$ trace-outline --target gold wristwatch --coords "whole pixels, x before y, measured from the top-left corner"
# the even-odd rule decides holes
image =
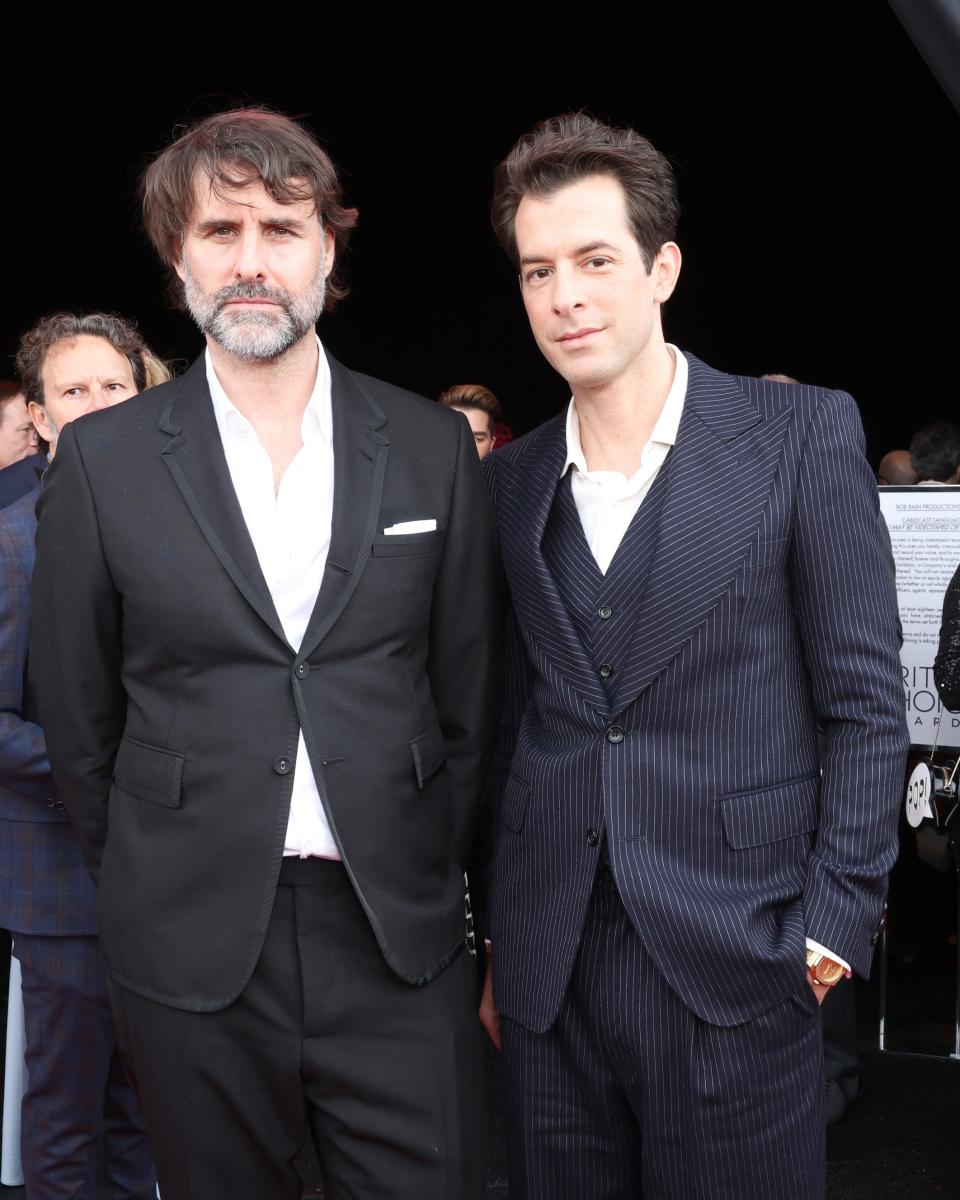
[[[831,987],[837,984],[846,974],[845,968],[839,963],[821,952],[808,948],[806,952],[806,964],[813,982],[822,986]]]

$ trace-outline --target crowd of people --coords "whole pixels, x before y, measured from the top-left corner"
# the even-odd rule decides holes
[[[515,441],[494,394],[482,385],[454,385],[433,403],[345,367],[321,343],[315,324],[346,292],[342,255],[357,217],[325,152],[305,125],[262,108],[218,113],[191,126],[153,160],[142,179],[143,225],[204,340],[200,357],[175,379],[128,319],[106,313],[53,313],[22,335],[15,381],[0,389],[0,918],[21,964],[29,1081],[22,1105],[22,1157],[29,1198],[97,1195],[98,1178],[127,1198],[272,1200],[300,1195],[303,1152],[316,1154],[331,1197],[480,1197],[487,1163],[483,1031],[501,1051],[511,1197],[588,1200],[643,1193],[678,1200],[807,1200],[823,1194],[827,1104],[819,1005],[870,969],[896,837],[906,747],[895,593],[856,405],[848,395],[787,380],[726,375],[665,341],[660,316],[680,277],[677,188],[669,161],[641,135],[578,115],[550,119],[523,136],[496,170],[492,225],[514,265],[535,342],[572,392],[561,415]],[[958,481],[960,437],[937,425],[913,438],[909,482]],[[904,451],[881,463],[881,482],[904,482]]]

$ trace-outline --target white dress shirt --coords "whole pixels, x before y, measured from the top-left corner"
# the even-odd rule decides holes
[[[290,647],[299,650],[320,586],[330,545],[334,485],[330,367],[318,340],[318,367],[315,385],[303,415],[301,426],[302,447],[288,467],[275,493],[272,462],[250,422],[232,405],[217,376],[207,350],[206,373],[216,419],[231,479],[270,594]],[[283,855],[339,859],[339,854],[324,812],[301,730],[294,765],[291,805]]]
[[[688,380],[688,363],[677,347],[669,345],[676,364],[673,381],[650,438],[643,448],[639,468],[628,478],[620,472],[589,470],[581,445],[579,416],[573,398],[568,406],[566,431],[567,453],[562,473],[573,467],[571,483],[573,496],[589,546],[601,570],[605,574],[620,543],[674,443],[682,414]]]
[[[688,379],[688,363],[676,346],[668,345],[676,364],[674,378],[657,421],[641,453],[641,464],[629,479],[619,471],[589,471],[582,449],[579,418],[574,399],[569,403],[566,430],[567,454],[562,474],[572,468],[571,488],[586,539],[601,571],[605,574],[624,536],[676,439],[684,404]],[[849,972],[849,964],[827,948],[807,937],[807,948],[836,960]]]

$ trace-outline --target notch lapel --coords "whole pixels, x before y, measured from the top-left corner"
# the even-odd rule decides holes
[[[307,658],[327,634],[346,606],[368,561],[371,544],[376,533],[390,443],[380,431],[388,419],[372,398],[364,391],[359,379],[328,354],[331,372],[332,422],[334,458],[334,489],[331,540],[322,581],[300,650],[300,657]]]
[[[629,706],[683,648],[731,586],[748,553],[761,520],[792,413],[787,409],[767,421],[734,377],[714,371],[689,354],[689,383],[659,519],[659,530],[628,655],[613,696],[614,713]]]
[[[503,467],[519,476],[511,488],[498,489],[503,506],[511,508],[503,525],[510,531],[501,548],[514,606],[521,629],[533,656],[539,650],[547,657],[554,668],[595,708],[607,713],[609,701],[604,687],[579,636],[542,550],[542,542],[566,456],[565,411],[542,427],[531,439],[525,454]]]
[[[159,429],[171,438],[160,451],[164,462],[208,545],[247,602],[284,645],[288,644],[243,517],[226,461],[206,378],[205,358],[202,354],[178,381],[175,393],[160,417]]]

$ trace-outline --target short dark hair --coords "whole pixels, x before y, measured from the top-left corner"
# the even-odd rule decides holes
[[[57,343],[75,340],[82,336],[100,337],[109,342],[130,364],[137,391],[169,379],[171,373],[148,348],[133,322],[115,314],[98,312],[83,314],[59,312],[44,317],[21,337],[16,357],[16,366],[22,381],[22,389],[28,400],[44,406],[42,371],[47,354]]]
[[[22,384],[15,380],[0,380],[0,416],[8,403],[18,396],[24,394],[24,390]]]
[[[475,409],[483,412],[488,416],[491,429],[495,421],[500,420],[502,416],[501,406],[494,393],[482,385],[461,384],[447,389],[437,398],[441,405],[451,408]]]
[[[930,480],[947,482],[960,464],[960,427],[951,422],[940,421],[922,427],[914,435],[910,444],[910,456],[919,481]]]
[[[141,187],[144,227],[162,262],[171,270],[180,262],[183,234],[195,208],[197,177],[208,175],[215,195],[260,181],[270,196],[282,204],[313,201],[321,225],[333,234],[335,243],[335,266],[327,283],[328,308],[348,293],[342,278],[343,255],[357,218],[357,209],[342,205],[343,194],[334,164],[310,131],[287,116],[259,106],[217,113],[192,125],[154,159],[142,176]]]
[[[624,189],[630,226],[639,245],[648,273],[663,243],[674,240],[680,211],[674,172],[668,160],[648,140],[630,128],[611,128],[583,112],[552,117],[521,137],[496,170],[491,216],[494,231],[502,247],[515,262],[518,258],[515,234],[516,212],[524,196],[548,197],[563,187],[595,174],[614,177]]]

